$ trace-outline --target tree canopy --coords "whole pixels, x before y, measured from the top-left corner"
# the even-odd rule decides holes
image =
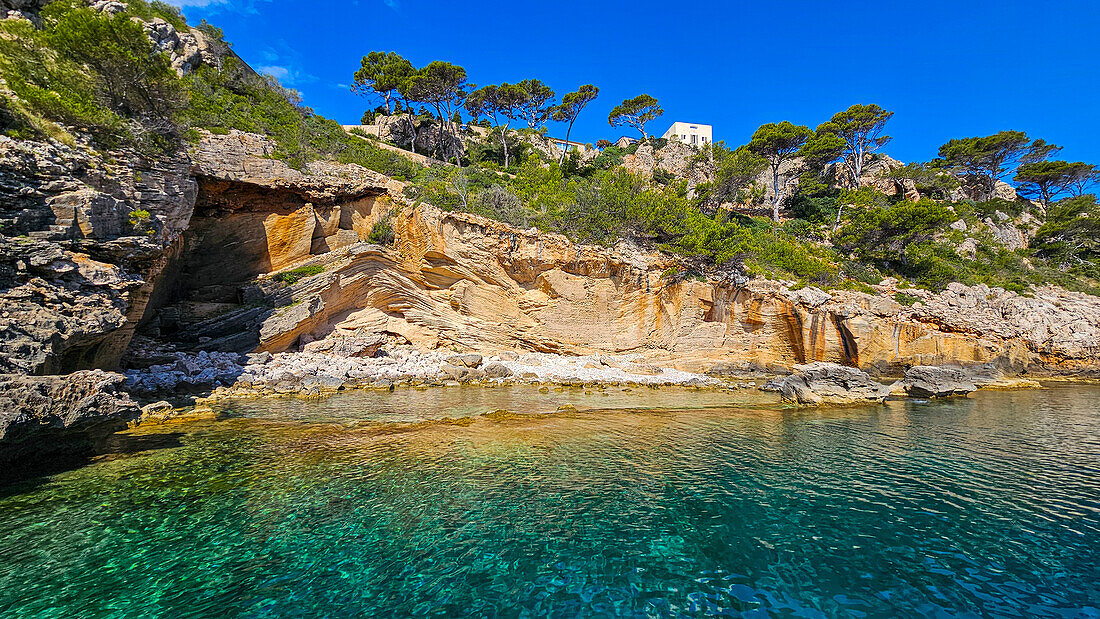
[[[361,68],[354,73],[352,90],[360,94],[375,94],[382,97],[385,103],[387,115],[392,112],[391,102],[406,82],[416,71],[411,62],[394,52],[372,51],[361,59]]]
[[[527,95],[526,99],[521,107],[521,113],[529,128],[535,129],[544,125],[551,115],[555,104],[555,92],[548,86],[537,79],[526,79],[519,82],[516,86],[522,89]]]
[[[817,134],[832,134],[844,142],[840,154],[843,163],[857,183],[861,175],[867,156],[890,141],[891,137],[882,134],[889,119],[893,116],[894,112],[885,110],[876,104],[856,104],[843,111],[833,115],[831,119],[817,128]]]
[[[465,100],[466,72],[464,68],[444,61],[433,61],[408,78],[405,83],[404,96],[411,101],[429,104],[435,109],[439,124],[439,138],[440,148],[446,158],[448,155],[444,132],[447,119],[451,117],[455,108]]]
[[[1019,183],[1018,192],[1028,198],[1038,198],[1045,208],[1049,207],[1054,198],[1062,194],[1072,192],[1077,186],[1078,179],[1092,171],[1093,166],[1082,162],[1050,161],[1039,161],[1021,164],[1018,168],[1014,180]]]
[[[992,197],[997,182],[1015,169],[1019,164],[1040,161],[1059,148],[1042,140],[1031,141],[1025,132],[1018,131],[1003,131],[989,136],[952,139],[939,148],[939,155],[949,169],[970,179],[978,185],[984,200]]]
[[[507,132],[510,122],[522,116],[524,107],[528,101],[529,97],[528,91],[518,85],[503,83],[499,85],[487,85],[470,92],[465,101],[465,107],[475,118],[484,115],[492,119],[494,126],[498,128],[504,152],[504,168],[510,166],[510,157],[507,139]]]
[[[551,110],[551,117],[554,121],[568,123],[565,140],[568,143],[573,124],[583,109],[591,102],[596,99],[599,93],[599,88],[591,84],[580,86],[577,91],[568,93],[562,97],[562,103]],[[562,150],[559,165],[563,161],[568,148]]]
[[[659,105],[657,99],[647,94],[642,94],[630,99],[625,100],[620,104],[612,109],[608,116],[608,120],[611,126],[619,126],[626,125],[637,129],[642,135],[642,139],[647,139],[648,135],[645,131],[645,125],[665,112]]]
[[[750,140],[748,148],[753,152],[767,161],[771,168],[773,180],[772,186],[773,192],[772,204],[774,221],[779,221],[779,210],[783,196],[779,186],[779,171],[783,163],[793,158],[815,133],[806,126],[794,124],[788,121],[783,121],[779,123],[770,123],[763,125],[756,130]]]

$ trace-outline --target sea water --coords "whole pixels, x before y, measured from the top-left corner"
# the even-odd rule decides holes
[[[1076,385],[1024,391],[980,392],[966,398],[837,409],[797,410],[748,396],[688,390],[570,390],[542,395],[530,388],[399,390],[391,394],[354,392],[315,402],[272,398],[225,405],[225,419],[139,429],[118,437],[119,453],[81,468],[0,489],[0,617],[494,617],[913,616],[1100,617],[1100,387]],[[554,412],[564,402],[581,410]]]

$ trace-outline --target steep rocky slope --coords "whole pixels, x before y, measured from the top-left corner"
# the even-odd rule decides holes
[[[401,185],[355,166],[319,165],[305,175],[267,157],[263,139],[237,133],[205,138],[193,157],[200,190],[195,219],[185,238],[176,303],[161,311],[175,321],[176,340],[197,349],[287,351],[327,338],[386,338],[424,348],[440,347],[491,352],[523,350],[572,354],[637,351],[653,361],[686,370],[714,372],[758,368],[778,370],[812,361],[832,361],[881,372],[899,373],[910,365],[997,363],[1008,367],[1053,373],[1095,371],[1100,353],[1100,303],[1097,298],[1046,287],[1030,297],[987,287],[953,285],[940,294],[909,290],[922,300],[909,308],[898,303],[886,287],[877,295],[845,291],[793,290],[779,282],[706,280],[679,276],[675,259],[625,243],[611,249],[576,245],[560,235],[518,229],[470,214],[444,212],[425,204],[408,204],[400,197]],[[388,217],[398,239],[392,248],[365,243],[373,224]],[[288,286],[269,275],[292,272],[304,265],[314,267]]]
[[[0,136],[0,323],[0,371],[33,374],[58,374],[91,367],[113,368],[128,344],[134,326],[140,321],[162,271],[181,248],[181,233],[189,225],[198,185],[189,173],[190,161],[183,155],[161,157],[154,161],[123,151],[105,157],[84,146],[71,147],[55,142],[22,141]]]
[[[0,138],[0,326],[0,370],[13,375],[1,380],[16,416],[33,414],[16,406],[22,392],[53,393],[60,379],[27,377],[161,362],[161,345],[192,351],[353,351],[407,343],[423,350],[470,350],[499,355],[527,351],[568,355],[633,354],[631,363],[716,375],[745,370],[785,371],[797,364],[823,360],[895,375],[914,365],[989,364],[1036,373],[1091,375],[1100,374],[1100,298],[1047,287],[1026,296],[994,288],[953,285],[940,294],[909,290],[920,302],[902,306],[885,285],[878,294],[798,289],[773,281],[688,277],[675,258],[624,242],[613,248],[577,245],[560,235],[517,229],[492,220],[406,201],[402,184],[359,166],[316,162],[299,171],[272,157],[272,145],[260,136],[235,132],[205,136],[188,153],[149,162],[130,152],[98,157],[87,148]],[[81,401],[113,401],[119,374],[92,383]],[[42,430],[44,446],[70,426],[50,422],[23,426]],[[386,221],[396,240],[384,246],[368,242],[377,224]],[[122,403],[115,418],[133,417],[135,408]],[[35,442],[22,432],[18,449]],[[135,332],[144,335],[138,348],[130,345]],[[0,436],[0,452],[13,447]]]

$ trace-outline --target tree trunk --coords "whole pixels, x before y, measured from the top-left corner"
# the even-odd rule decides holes
[[[459,166],[460,170],[463,166],[461,159],[463,152],[462,144],[457,134],[457,128],[458,124],[452,122],[451,127],[452,141],[457,149],[455,154],[456,158],[456,164]]]
[[[575,115],[571,120],[568,126],[563,151],[559,159],[559,167],[563,166],[564,159],[568,151],[569,145],[569,139],[573,123],[576,117]]]
[[[844,205],[842,203],[838,203],[838,211],[832,228],[831,233],[835,234],[839,227],[842,215]]]
[[[506,137],[507,125],[501,127],[501,132],[503,149],[504,153],[504,169],[506,170],[509,166],[510,161],[508,147]]]
[[[440,155],[445,162],[447,159],[446,147],[444,141],[444,127],[443,112],[440,106],[435,106],[440,125],[439,126],[439,149]]]
[[[773,190],[774,194],[773,199],[773,213],[772,217],[775,222],[779,222],[779,207],[780,203],[779,182],[779,172],[778,174],[779,165],[773,165]]]

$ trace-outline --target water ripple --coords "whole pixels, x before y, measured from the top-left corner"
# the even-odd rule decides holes
[[[189,425],[181,447],[112,458],[0,498],[0,617],[374,616],[580,617],[929,616],[1100,617],[1100,387],[1068,386],[1041,391],[980,393],[969,399],[807,412],[702,392],[622,392],[597,398],[608,410],[552,415],[499,415],[462,422],[418,423],[505,407],[521,413],[550,413],[562,402],[589,402],[577,391],[545,396],[519,391],[416,392],[390,400],[375,394],[339,396],[319,404],[264,400],[239,406],[233,420]]]

